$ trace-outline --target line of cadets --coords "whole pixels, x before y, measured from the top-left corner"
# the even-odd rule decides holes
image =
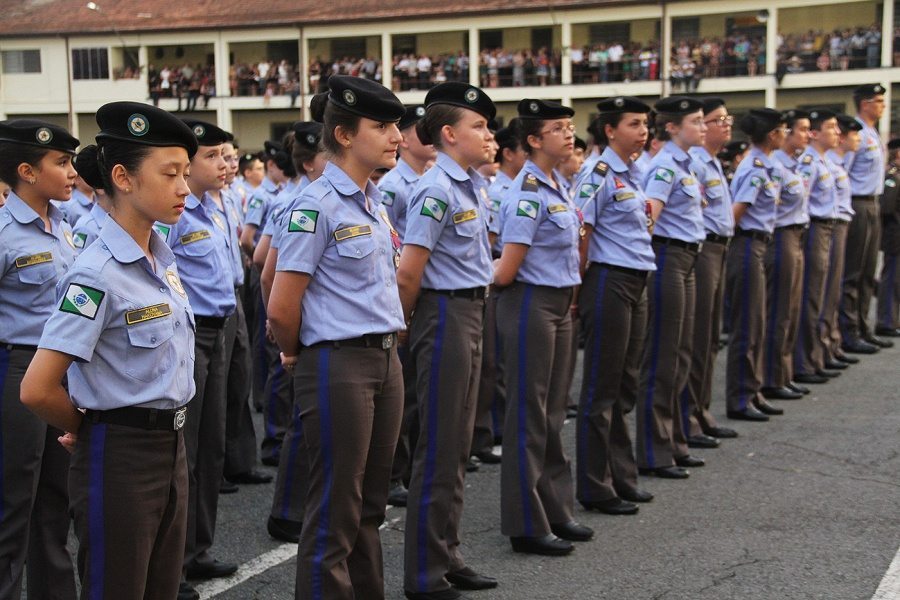
[[[739,123],[749,142],[730,144],[733,120],[721,98],[669,97],[651,107],[631,96],[605,99],[590,130],[595,148],[579,170],[572,110],[553,102],[523,99],[510,126],[494,132],[495,106],[482,90],[457,82],[434,87],[422,106],[404,107],[387,89],[366,80],[337,76],[312,105],[315,123],[297,122],[281,144],[267,141],[263,161],[249,154],[239,161],[232,135],[207,122],[184,121],[144,104],[112,103],[98,110],[98,146],[86,146],[72,162],[78,142],[61,128],[28,119],[0,123],[0,175],[13,189],[0,217],[2,245],[2,503],[0,507],[0,597],[17,596],[27,556],[29,596],[51,587],[59,597],[74,597],[74,575],[65,548],[68,451],[73,452],[68,494],[75,517],[83,598],[197,598],[186,580],[229,576],[237,567],[212,558],[218,494],[272,479],[257,470],[249,398],[264,412],[263,463],[279,466],[268,529],[273,538],[299,542],[296,596],[319,598],[384,596],[379,528],[387,503],[407,506],[404,589],[411,599],[458,598],[460,591],[495,588],[497,581],[468,567],[460,551],[459,524],[470,457],[501,463],[491,445],[502,438],[501,529],[516,552],[563,556],[594,534],[575,520],[574,504],[609,514],[633,514],[653,496],[638,487],[638,473],[680,479],[705,463],[688,448],[713,448],[736,431],[717,424],[710,411],[712,372],[723,321],[729,334],[726,400],[728,418],[761,422],[784,411],[766,399],[797,399],[857,360],[847,355],[890,346],[866,325],[881,227],[877,198],[885,191],[885,154],[874,126],[885,106],[880,85],[856,89],[857,120],[827,111],[752,109]],[[890,169],[884,206],[885,259],[876,332],[897,336],[897,170]],[[583,382],[575,411],[568,400],[580,331],[585,350]],[[567,413],[577,416],[575,476],[560,437]],[[636,443],[633,447],[625,416],[636,409]],[[387,169],[377,189],[369,177]]]

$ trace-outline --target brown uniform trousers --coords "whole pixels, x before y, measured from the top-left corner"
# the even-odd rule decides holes
[[[839,325],[843,339],[849,341],[872,337],[873,332],[866,322],[870,304],[874,293],[877,260],[880,247],[881,223],[877,201],[873,199],[861,200],[854,197],[851,203],[854,213],[848,229],[844,270],[841,284],[842,290],[839,311]]]
[[[251,390],[250,359],[249,337],[242,299],[242,292],[239,287],[236,291],[237,304],[235,313],[226,321],[225,334],[225,359],[227,368],[226,405],[226,449],[224,471],[226,477],[247,473],[256,466],[257,458],[256,436],[249,405]]]
[[[878,297],[878,326],[890,329],[897,328],[900,324],[897,319],[900,312],[900,273],[898,273],[898,262],[900,262],[900,220],[897,216],[893,215],[883,218],[882,239],[883,264],[879,280]]]
[[[60,431],[48,426],[20,403],[20,383],[35,353],[33,349],[0,346],[0,456],[0,598],[14,600],[20,597],[24,566],[27,560],[27,585],[30,598],[72,599],[76,598],[74,569],[66,544],[70,525],[67,481],[70,455],[57,442]]]
[[[78,442],[72,458],[69,479],[76,534],[79,540],[78,560],[83,599],[126,600],[171,600],[177,596],[181,574],[185,541],[188,495],[188,477],[184,438],[181,431],[150,431],[124,426],[91,422],[85,418],[78,433]]]
[[[261,454],[263,458],[276,459],[280,457],[283,441],[291,422],[293,401],[291,376],[281,364],[280,351],[276,343],[265,337],[264,345],[268,363],[268,376],[262,394],[264,435],[261,445]]]
[[[621,492],[637,491],[638,470],[625,416],[633,410],[637,399],[638,377],[647,321],[646,272],[593,263],[587,269],[580,291],[578,306],[585,333],[585,352],[576,437],[577,498],[582,502],[596,502],[614,498]]]
[[[726,380],[727,406],[729,411],[742,411],[752,406],[759,397],[763,371],[763,349],[766,314],[766,282],[764,263],[767,241],[754,238],[738,229],[728,251],[726,270],[726,292],[730,297],[729,305],[731,312],[729,316],[731,335],[728,348]]]
[[[459,529],[463,504],[465,468],[470,450],[481,365],[484,300],[453,296],[431,290],[424,290],[419,298],[410,331],[410,343],[416,366],[418,408],[420,431],[414,455],[406,519],[404,557],[404,588],[411,592],[429,592],[450,589],[443,575],[466,567],[460,548]]]
[[[687,382],[681,396],[682,412],[687,415],[688,422],[681,425],[688,436],[696,436],[718,425],[711,412],[712,382],[721,331],[725,276],[725,259],[729,240],[717,237],[715,242],[708,238],[698,256],[695,267],[696,281],[696,301],[691,366]]]
[[[841,330],[839,326],[839,305],[841,297],[841,283],[844,270],[844,258],[846,254],[846,246],[848,242],[848,232],[849,222],[839,220],[833,228],[828,260],[829,270],[826,278],[823,304],[818,326],[820,347],[825,361],[833,359],[840,351],[843,339]]]
[[[416,391],[416,379],[415,362],[410,352],[408,344],[397,349],[402,366],[404,389],[404,396],[403,419],[393,461],[391,477],[391,485],[403,484],[407,485],[411,475],[411,464],[413,455],[418,437],[419,427]]]
[[[379,527],[384,520],[393,456],[402,418],[403,402],[402,368],[396,350],[396,337],[392,348],[343,346],[338,343],[324,343],[301,349],[293,380],[309,461],[309,486],[298,552],[295,598],[303,600],[384,598],[383,563]]]
[[[767,309],[763,376],[762,385],[766,388],[779,388],[787,385],[793,379],[793,356],[797,338],[803,289],[802,284],[804,269],[803,238],[806,231],[806,225],[791,225],[775,229],[772,242],[768,246],[765,257],[767,299],[766,304]]]
[[[305,511],[305,501],[308,490],[309,478],[309,462],[301,416],[301,407],[295,397],[292,409],[293,415],[286,431],[281,448],[270,515],[274,518],[302,523]],[[291,391],[293,391],[293,378],[291,378]]]
[[[832,242],[837,220],[812,218],[803,243],[804,256],[798,331],[793,354],[793,373],[811,375],[824,368],[825,358],[820,333],[820,319],[823,314],[825,299],[826,285],[832,271]],[[838,274],[838,288],[840,279]]]
[[[694,321],[696,284],[694,269],[698,252],[692,249],[662,243],[654,239],[653,246],[656,256],[657,271],[651,274],[648,281],[649,315],[641,372],[641,380],[638,397],[641,403],[636,416],[637,438],[637,461],[640,468],[653,468],[674,466],[676,457],[689,455],[680,404],[680,396],[690,371]]]
[[[550,526],[572,521],[574,511],[574,494],[570,462],[564,451],[561,437],[571,383],[570,375],[572,327],[571,310],[574,290],[516,283],[501,292],[497,305],[497,323],[503,351],[505,386],[508,393],[503,438],[503,460],[501,470],[501,532],[507,536],[543,537],[551,532]]]
[[[263,411],[263,400],[265,396],[265,389],[269,371],[269,358],[266,352],[266,324],[267,316],[262,299],[260,284],[260,273],[258,268],[251,266],[245,270],[245,284],[243,288],[245,313],[251,347],[251,387],[253,404],[258,412]]]
[[[497,315],[498,291],[492,288],[486,301],[483,334],[483,343],[482,362],[471,454],[492,450],[495,436],[501,433],[504,427],[503,412],[505,404],[505,388],[502,356],[498,328]]]

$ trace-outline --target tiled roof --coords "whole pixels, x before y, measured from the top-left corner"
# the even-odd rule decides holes
[[[423,18],[543,11],[634,4],[656,4],[647,0],[481,0],[475,2],[436,0],[328,0],[195,0],[184,2],[169,0],[99,0],[100,11],[89,10],[85,0],[0,0],[0,36],[25,36],[67,34],[71,35],[105,33],[117,29],[121,32],[138,32],[232,28],[254,26],[305,25],[404,18]]]

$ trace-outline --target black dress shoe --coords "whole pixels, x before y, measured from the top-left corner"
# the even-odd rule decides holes
[[[263,484],[270,483],[273,479],[272,475],[253,469],[250,470],[250,471],[225,478],[229,481],[236,484]]]
[[[198,592],[189,584],[187,582],[181,581],[179,585],[177,600],[199,600],[200,596]]]
[[[637,513],[640,508],[636,505],[618,497],[614,497],[609,499],[601,501],[584,501],[580,502],[586,510],[594,510],[605,514],[614,515],[632,515]]]
[[[841,361],[851,365],[860,363],[860,359],[856,357],[850,356],[841,352],[834,352],[834,358]]]
[[[829,370],[825,369],[820,369],[816,371],[817,375],[830,379],[838,377],[841,375],[840,371]]]
[[[624,500],[636,503],[644,503],[651,502],[654,498],[653,494],[647,491],[639,489],[635,489],[631,490],[627,490],[617,491],[618,496]]]
[[[570,521],[566,523],[551,525],[551,529],[552,533],[563,540],[583,542],[592,539],[594,534],[594,530],[575,521]]]
[[[465,597],[456,589],[452,587],[444,590],[429,592],[414,592],[404,591],[405,595],[408,600],[465,600]]]
[[[474,454],[482,463],[487,464],[499,464],[502,459],[501,455],[496,454],[491,450],[485,450]]]
[[[815,373],[811,374],[798,373],[794,375],[794,381],[801,383],[810,384],[823,384],[828,382],[829,378],[819,375]]]
[[[792,390],[785,386],[786,387],[766,388],[761,388],[761,392],[764,397],[768,399],[787,400],[796,400],[802,398],[803,394]]]
[[[874,333],[878,336],[887,337],[900,337],[900,328],[894,328],[879,326],[877,326]]]
[[[237,492],[240,490],[236,484],[230,482],[223,478],[220,484],[219,491],[220,494],[232,494]]]
[[[272,456],[265,456],[261,458],[262,464],[267,466],[276,467],[279,465],[280,459],[280,455],[274,455]]]
[[[707,448],[707,449],[719,447],[720,441],[714,437],[704,434],[700,434],[687,437],[687,445],[692,448]]]
[[[302,527],[302,523],[287,519],[277,518],[269,516],[267,523],[267,531],[272,538],[289,543],[298,543]]]
[[[396,507],[406,507],[408,500],[408,489],[404,486],[402,482],[398,482],[390,488],[388,497],[387,504]]]
[[[776,407],[769,403],[765,400],[760,398],[755,400],[754,403],[755,408],[766,415],[780,415],[784,414],[784,410],[780,408]]]
[[[881,348],[890,348],[894,347],[894,342],[874,336],[866,337],[865,341],[871,344]]]
[[[453,572],[447,573],[445,577],[449,583],[459,589],[468,590],[480,590],[496,588],[498,583],[495,578],[479,574],[469,567],[464,568]]]
[[[844,352],[855,354],[876,354],[880,349],[879,347],[862,340],[845,340],[841,347]]]
[[[573,407],[568,407],[566,411],[566,419],[573,419],[577,418],[578,414],[577,408]]]
[[[717,426],[715,427],[709,427],[703,432],[708,435],[719,439],[734,438],[738,437],[738,433],[734,430],[730,428]]]
[[[666,466],[668,467],[646,468],[639,468],[639,473],[643,475],[653,475],[661,478],[674,479],[685,479],[689,477],[689,472],[684,468],[677,466]]]
[[[759,422],[769,421],[769,417],[750,405],[749,406],[742,411],[734,411],[730,410],[726,412],[729,419]]]
[[[705,466],[705,460],[701,458],[690,455],[686,455],[679,457],[675,457],[675,461],[677,466],[688,468],[691,467],[700,467]]]
[[[559,538],[552,534],[541,537],[510,537],[510,541],[514,552],[551,556],[560,556],[568,554],[574,550],[574,545],[570,542]]]
[[[811,393],[810,389],[795,382],[792,381],[787,384],[788,388],[803,395],[807,395]]]
[[[824,365],[826,369],[833,370],[843,370],[847,369],[850,365],[842,361],[836,359],[825,361]]]
[[[207,579],[228,577],[237,571],[237,565],[232,563],[226,563],[215,559],[211,562],[199,564],[195,563],[187,567],[185,571],[187,579]]]
[[[469,473],[473,472],[477,472],[480,468],[481,463],[479,459],[473,456],[470,456],[466,464],[465,470]]]

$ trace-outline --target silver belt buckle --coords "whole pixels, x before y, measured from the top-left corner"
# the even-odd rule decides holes
[[[173,430],[177,431],[183,428],[185,424],[186,420],[186,407],[183,407],[175,411],[173,421]]]
[[[701,253],[704,245],[704,242],[702,241],[698,243],[697,254]]]
[[[382,339],[382,349],[386,350],[393,347],[393,334],[385,334]]]

